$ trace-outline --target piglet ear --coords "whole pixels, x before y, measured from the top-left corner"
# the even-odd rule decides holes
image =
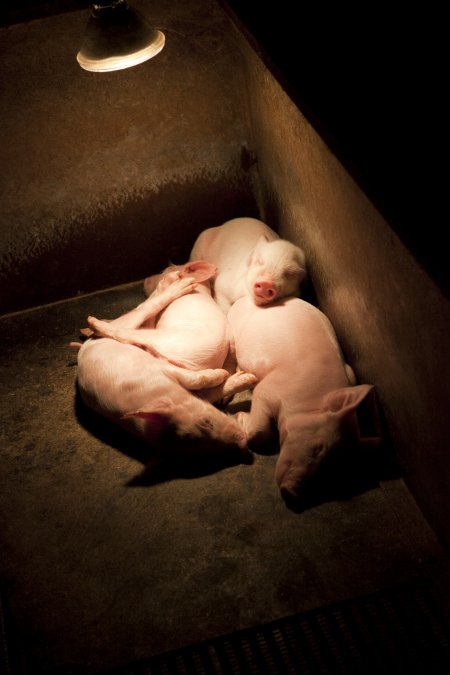
[[[254,247],[250,253],[248,257],[247,264],[250,267],[253,263],[257,262],[258,255],[260,250],[263,245],[270,241],[267,235],[261,235],[258,239]]]
[[[123,414],[122,419],[138,418],[144,419],[149,430],[153,435],[157,435],[166,429],[166,428],[170,423],[170,416],[168,412],[159,411],[151,409],[142,409],[135,411]]]
[[[325,396],[323,400],[323,408],[332,412],[349,412],[356,409],[362,401],[373,389],[373,385],[362,384],[335,390]]]
[[[209,262],[203,261],[193,261],[187,263],[181,267],[181,277],[192,277],[196,282],[201,283],[210,279],[216,275],[217,271],[217,267]]]
[[[266,235],[262,234],[258,239],[252,253],[254,254],[258,252],[260,248],[270,241],[269,237]]]
[[[146,419],[150,422],[155,421],[157,424],[161,419],[161,421],[167,418],[166,414],[149,410],[145,410],[141,409],[143,410],[139,410],[127,413],[122,416],[122,419],[128,419],[133,417],[138,418]]]
[[[323,400],[323,408],[331,413],[335,414],[344,421],[348,422],[348,429],[358,438],[359,442],[369,445],[378,445],[381,441],[381,428],[375,394],[374,385],[362,384],[336,390],[326,395]]]

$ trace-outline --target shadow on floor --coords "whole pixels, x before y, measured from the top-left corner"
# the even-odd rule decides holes
[[[75,395],[75,413],[80,424],[94,436],[119,452],[141,463],[143,469],[126,484],[130,487],[144,487],[182,478],[197,478],[213,474],[231,466],[235,466],[241,463],[252,463],[252,452],[246,462],[238,450],[234,453],[227,452],[201,453],[196,452],[195,441],[185,440],[183,453],[174,449],[164,448],[164,457],[139,438],[135,437],[88,408],[83,402],[76,388]],[[325,459],[316,475],[313,476],[305,486],[301,499],[286,503],[287,507],[294,512],[299,513],[327,502],[347,500],[366,491],[379,486],[379,481],[399,478],[401,473],[392,449],[387,443],[383,442],[375,448],[346,448]],[[273,439],[266,447],[259,447],[256,453],[262,455],[276,455],[279,450],[277,435],[274,428]],[[223,408],[230,414],[234,414],[238,411],[248,411],[251,404],[250,400],[237,401]]]
[[[142,471],[130,480],[127,485],[131,487],[138,486],[148,486],[180,478],[199,478],[222,470],[227,467],[235,466],[241,463],[252,463],[252,454],[244,457],[239,449],[234,450],[218,451],[216,443],[213,453],[207,448],[200,450],[194,439],[184,439],[183,444],[183,451],[178,450],[166,444],[162,451],[150,447],[147,443],[115,425],[105,418],[88,408],[83,402],[77,388],[75,394],[75,413],[79,423],[90,433],[101,441],[125,455],[139,462],[143,465]]]

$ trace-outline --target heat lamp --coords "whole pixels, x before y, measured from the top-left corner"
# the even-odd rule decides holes
[[[77,55],[77,61],[83,69],[93,72],[108,72],[124,69],[144,62],[153,57],[163,49],[165,42],[165,35],[156,28],[151,27],[139,12],[131,8],[126,0],[106,0],[92,5],[92,11],[84,35],[81,48]]]

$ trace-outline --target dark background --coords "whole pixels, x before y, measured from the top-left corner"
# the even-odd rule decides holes
[[[350,7],[345,3],[309,3],[280,1],[261,3],[238,0],[228,0],[222,5],[229,8],[260,48],[260,54],[308,119],[415,256],[446,294],[450,289],[446,244],[448,228],[447,193],[444,177],[447,171],[447,141],[448,37],[443,34],[447,26],[442,9],[433,3],[409,5],[393,2],[366,2]]]
[[[220,4],[231,14],[253,43],[263,59],[311,123],[442,291],[449,295],[450,279],[447,262],[447,190],[444,182],[447,166],[447,139],[448,39],[445,33],[444,5],[430,2],[425,5],[366,1],[358,6],[340,3],[276,1],[263,3],[252,0],[220,0]],[[1,25],[89,7],[91,3],[84,0],[64,0],[49,2],[34,0],[5,0],[0,11]]]

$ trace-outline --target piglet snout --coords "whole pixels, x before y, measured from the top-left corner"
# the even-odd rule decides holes
[[[281,479],[278,476],[278,484],[282,498],[287,502],[292,502],[298,499],[301,493],[304,478],[303,473],[293,469],[288,469]]]
[[[263,304],[271,301],[275,299],[276,295],[276,288],[273,282],[260,280],[262,281],[255,281],[253,288],[254,297],[257,304]]]

